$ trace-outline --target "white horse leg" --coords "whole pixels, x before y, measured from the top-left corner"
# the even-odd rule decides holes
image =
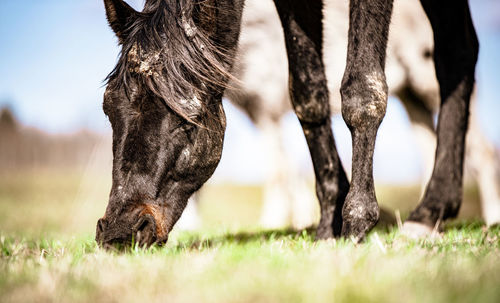
[[[436,146],[436,136],[434,130],[427,125],[419,123],[412,123],[412,129],[415,136],[420,149],[420,153],[422,161],[421,190],[420,194],[422,196],[425,190],[425,187],[432,174],[434,163],[434,158]]]
[[[279,122],[270,119],[264,123],[259,123],[259,127],[264,139],[264,145],[269,150],[267,151],[270,170],[264,185],[263,206],[263,211],[261,217],[261,226],[268,228],[280,228],[289,226],[291,221],[291,226],[295,229],[304,229],[318,222],[318,204],[308,186],[307,181],[300,173],[300,169],[295,161],[291,161],[283,146],[282,130]]]
[[[292,206],[291,212],[292,218],[292,227],[297,230],[301,230],[314,225],[319,221],[319,204],[314,194],[309,187],[305,178],[301,176],[297,165],[290,165],[288,169],[289,182]],[[294,180],[290,179],[295,176]]]
[[[436,145],[436,136],[433,123],[433,114],[431,110],[426,107],[424,102],[417,96],[411,93],[411,90],[407,89],[402,89],[397,95],[407,112],[415,138],[420,149],[420,153],[422,161],[421,190],[421,195],[423,195],[427,183],[431,176],[433,170]]]
[[[471,113],[468,133],[466,139],[466,151],[465,162],[466,168],[470,171],[477,181],[478,185],[481,202],[483,218],[488,226],[500,223],[500,165],[499,160],[495,153],[495,149],[491,143],[485,138],[481,131],[478,123],[474,99],[473,97],[471,108]]]
[[[263,208],[260,220],[260,224],[266,228],[282,228],[288,226],[290,221],[290,195],[287,182],[287,163],[285,154],[282,145],[282,141],[280,125],[278,121],[269,120],[258,124],[263,138],[263,145],[267,149],[269,173],[264,183],[263,196]]]
[[[198,229],[201,225],[201,220],[198,209],[198,196],[195,192],[188,201],[187,205],[184,211],[175,226],[176,230],[187,230],[189,231]]]

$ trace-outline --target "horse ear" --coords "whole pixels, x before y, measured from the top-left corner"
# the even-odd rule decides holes
[[[107,18],[110,26],[113,30],[122,44],[127,37],[126,30],[129,25],[137,18],[139,13],[126,3],[122,0],[104,0]]]

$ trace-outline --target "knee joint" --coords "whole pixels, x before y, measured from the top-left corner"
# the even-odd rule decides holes
[[[328,97],[328,95],[325,96],[321,94],[312,93],[308,96],[305,95],[301,96],[292,96],[292,102],[294,110],[297,116],[301,122],[310,123],[319,123],[325,120],[330,118],[330,107]]]
[[[345,78],[341,86],[342,108],[342,115],[347,125],[351,128],[378,127],[385,115],[387,102],[388,90],[384,75],[379,73],[373,73],[371,74],[353,78],[349,77]]]

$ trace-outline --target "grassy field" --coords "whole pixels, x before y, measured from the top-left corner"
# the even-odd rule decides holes
[[[194,232],[174,231],[167,245],[144,250],[135,247],[124,253],[101,251],[93,240],[96,219],[104,213],[109,185],[108,176],[39,172],[35,174],[23,174],[0,177],[0,302],[115,302],[136,302],[142,300],[166,302],[327,302],[338,301],[361,302],[500,302],[500,227],[485,228],[480,221],[470,219],[478,214],[477,195],[473,189],[466,192],[466,201],[459,221],[449,223],[442,239],[413,241],[399,234],[397,228],[379,228],[372,232],[365,243],[355,244],[348,240],[314,241],[314,231],[262,230],[257,227],[262,193],[260,187],[218,185],[207,187],[201,194],[202,229]],[[392,188],[379,186],[378,199],[390,209],[399,209],[404,216],[418,197],[418,187]]]

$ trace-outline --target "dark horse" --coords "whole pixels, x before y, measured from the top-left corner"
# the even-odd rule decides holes
[[[97,222],[96,240],[102,245],[135,241],[141,245],[165,243],[172,228],[180,216],[189,198],[212,174],[220,159],[224,137],[225,117],[221,101],[229,80],[239,36],[244,0],[146,0],[143,12],[137,12],[121,0],[104,0],[108,20],[122,47],[119,62],[109,77],[103,107],[113,127],[113,183],[105,216]],[[347,63],[341,87],[342,115],[352,134],[353,149],[352,180],[348,181],[337,152],[331,128],[328,91],[322,59],[322,0],[274,0],[283,28],[288,56],[290,92],[293,107],[305,134],[315,170],[317,195],[321,205],[321,219],[316,233],[319,239],[341,236],[361,240],[379,219],[379,210],[374,189],[372,160],[377,130],[385,114],[387,99],[387,88],[384,71],[387,39],[392,10],[392,0],[351,0]],[[464,142],[478,50],[478,43],[466,0],[420,0],[434,30],[435,43],[434,56],[437,77],[440,85],[441,107],[437,131],[438,140],[434,170],[421,203],[410,215],[406,226],[422,226],[430,229],[443,220],[456,216],[461,203]]]

